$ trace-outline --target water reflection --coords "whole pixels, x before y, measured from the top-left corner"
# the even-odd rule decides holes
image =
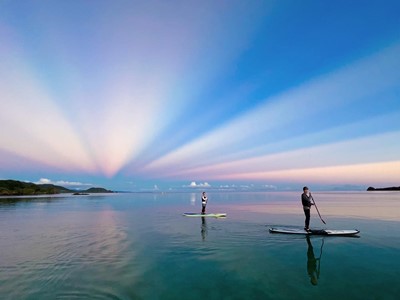
[[[191,193],[190,196],[190,204],[193,206],[195,206],[196,198],[196,194],[195,193]]]
[[[265,206],[263,194],[241,194],[239,200],[232,194],[213,194],[213,206],[216,211],[227,211],[230,217],[226,219],[181,217],[180,212],[187,209],[197,211],[196,207],[191,206],[190,194],[174,193],[158,196],[162,201],[153,202],[153,195],[148,193],[138,193],[96,197],[67,197],[56,201],[24,202],[13,210],[0,208],[0,299],[181,299],[183,295],[190,295],[194,299],[223,299],[227,298],[248,299],[345,299],[349,298],[372,299],[397,299],[399,294],[400,244],[399,222],[381,222],[357,219],[329,219],[333,228],[344,226],[360,228],[364,233],[361,239],[325,237],[334,251],[327,253],[325,247],[323,277],[319,282],[323,237],[310,237],[267,234],[265,223],[286,225],[304,221],[302,216],[234,211],[232,207],[247,209],[246,196],[250,203],[260,202],[261,209]],[[348,285],[351,281],[350,289],[333,288]],[[291,200],[283,198],[282,203]]]
[[[12,207],[15,207],[19,205],[23,205],[28,204],[26,205],[35,204],[46,204],[54,202],[64,200],[60,197],[42,196],[41,198],[40,196],[34,197],[23,197],[16,196],[14,197],[0,197],[0,209],[4,209]]]
[[[396,192],[319,192],[318,195],[319,202],[318,206],[323,216],[330,216],[350,218],[356,218],[381,220],[396,221],[400,220],[400,193]],[[296,193],[292,192],[271,192],[266,195],[272,195],[271,199],[254,201],[253,203],[246,201],[236,204],[230,206],[230,210],[243,211],[258,213],[279,214],[293,214],[297,215],[304,212],[299,211],[298,197]],[[248,194],[243,194],[244,198]]]
[[[208,234],[208,229],[206,219],[205,217],[201,217],[201,222],[202,220],[201,227],[201,232],[202,240],[205,241],[206,237]]]
[[[324,239],[322,239],[322,245],[321,243],[320,253],[318,258],[315,258],[314,249],[309,236],[306,236],[307,246],[308,244],[307,253],[307,271],[310,278],[310,281],[312,285],[317,285],[320,273],[320,267],[322,254],[324,243]]]

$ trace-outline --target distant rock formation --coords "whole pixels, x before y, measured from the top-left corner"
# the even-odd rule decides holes
[[[368,187],[367,191],[400,191],[400,186],[398,187],[390,187],[380,188]]]

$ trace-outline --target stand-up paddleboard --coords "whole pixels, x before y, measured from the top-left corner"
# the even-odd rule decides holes
[[[273,227],[268,230],[272,233],[292,234],[303,235],[318,235],[339,236],[350,236],[358,234],[360,231],[355,229],[353,230],[336,230],[322,229],[306,231],[306,230],[298,228],[282,227]]]
[[[218,218],[225,217],[228,215],[225,213],[208,213],[204,214],[198,213],[184,213],[183,216],[192,217],[213,217]]]

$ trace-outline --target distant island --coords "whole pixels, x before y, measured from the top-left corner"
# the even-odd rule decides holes
[[[380,188],[368,187],[367,191],[400,191],[400,186],[398,187],[390,187]]]
[[[51,184],[36,184],[29,182],[23,182],[15,180],[0,180],[0,196],[10,196],[33,195],[49,195],[67,193],[73,193],[79,195],[93,193],[112,193],[114,192],[100,187],[94,187],[84,190],[71,190],[64,187]]]

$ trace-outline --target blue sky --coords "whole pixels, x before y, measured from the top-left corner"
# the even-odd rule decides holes
[[[296,186],[309,185],[400,185],[400,173],[400,4],[396,1],[60,1],[0,1],[0,128],[0,177],[36,181],[42,178],[61,183],[98,184],[117,189],[135,189],[189,185],[194,180],[201,186],[205,182],[215,187],[222,185]]]

